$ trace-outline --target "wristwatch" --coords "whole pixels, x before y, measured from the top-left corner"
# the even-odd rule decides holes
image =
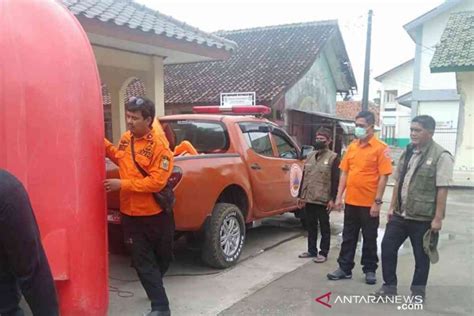
[[[375,199],[375,204],[380,205],[384,204],[383,203],[382,199]]]

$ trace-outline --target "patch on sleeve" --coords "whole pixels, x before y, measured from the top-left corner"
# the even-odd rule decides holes
[[[163,156],[160,161],[160,168],[166,171],[168,171],[170,166],[170,158],[166,156]]]
[[[391,155],[389,154],[391,154],[390,149],[390,147],[388,147],[384,150],[384,154],[386,158],[391,159]]]

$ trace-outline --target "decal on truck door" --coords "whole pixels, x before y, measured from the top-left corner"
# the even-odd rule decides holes
[[[290,190],[292,197],[296,198],[298,195],[302,177],[302,170],[301,168],[298,164],[294,163],[296,164],[292,164],[290,171]]]

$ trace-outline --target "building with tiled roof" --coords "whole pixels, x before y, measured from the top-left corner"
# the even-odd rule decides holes
[[[437,46],[430,64],[431,72],[439,74],[455,72],[456,82],[456,89],[460,96],[458,125],[457,128],[458,140],[456,144],[456,156],[454,170],[454,184],[457,185],[474,187],[474,88],[474,10],[450,13],[448,21]]]
[[[70,11],[79,21],[90,41],[96,58],[101,79],[110,94],[110,104],[110,112],[105,116],[113,120],[105,123],[106,129],[112,127],[112,131],[107,131],[108,135],[112,134],[114,140],[118,140],[121,134],[126,129],[124,118],[124,102],[129,84],[138,80],[142,82],[147,96],[155,101],[156,111],[160,115],[164,113],[164,69],[164,64],[173,64],[203,61],[224,60],[230,57],[232,53],[237,47],[236,43],[213,34],[209,34],[166,15],[130,0],[60,0],[66,9]]]
[[[451,14],[432,59],[430,64],[431,72],[435,73],[440,72],[453,72],[474,71],[474,11],[464,11]]]
[[[379,92],[379,97],[381,125],[380,124],[381,132],[380,136],[387,144],[403,148],[410,142],[411,103],[404,100],[411,99],[412,95],[414,66],[414,59],[409,60],[390,69],[373,79],[381,83]]]
[[[362,111],[362,101],[338,101],[336,105],[336,113],[337,117],[343,119],[351,121],[354,120],[358,113]],[[369,101],[369,108],[368,110],[375,114],[375,125],[380,126],[380,107],[374,103]]]
[[[460,110],[460,98],[456,86],[456,78],[454,73],[436,73],[431,71],[430,67],[436,48],[440,43],[443,31],[447,25],[450,15],[454,13],[473,10],[473,0],[447,0],[403,26],[416,45],[413,68],[413,80],[411,86],[411,94],[404,96],[397,101],[411,105],[411,113],[412,117],[419,115],[431,115],[436,122],[437,127],[433,139],[456,156],[458,139],[458,129]]]
[[[295,24],[218,32],[217,34],[238,43],[239,48],[232,57],[225,61],[218,62],[172,65],[165,68],[166,77],[165,84],[165,102],[168,107],[177,104],[213,104],[219,102],[219,96],[221,92],[243,92],[252,91],[256,92],[257,102],[267,104],[271,103],[286,90],[293,85],[306,73],[329,42],[333,43],[340,40],[339,56],[327,56],[331,58],[339,58],[331,62],[338,63],[337,80],[335,90],[342,93],[349,93],[356,88],[355,81],[336,21],[322,21],[318,22]]]
[[[336,94],[351,95],[357,88],[353,72],[338,25],[336,21],[318,21],[316,22],[302,23],[217,32],[216,34],[237,43],[238,48],[230,58],[224,61],[204,62],[165,66],[165,104],[167,113],[177,113],[190,112],[194,105],[220,104],[220,93],[255,92],[257,103],[272,107],[274,120],[285,126],[296,138],[302,138],[304,133],[302,125],[295,121],[295,110],[313,115],[321,114],[336,116]]]

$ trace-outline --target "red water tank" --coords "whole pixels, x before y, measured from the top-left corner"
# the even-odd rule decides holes
[[[90,43],[82,27],[72,14],[56,0],[1,0],[0,5],[0,142],[0,167],[8,170],[21,179],[29,193],[40,228],[44,246],[55,278],[59,296],[62,315],[106,315],[108,302],[108,278],[105,197],[102,182],[104,178],[103,111],[99,77],[96,63]]]

